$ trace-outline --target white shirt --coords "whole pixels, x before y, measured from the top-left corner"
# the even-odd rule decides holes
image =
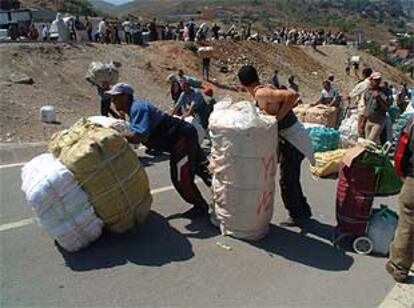
[[[122,25],[124,29],[124,31],[129,33],[131,30],[131,22],[129,21],[125,21]]]
[[[99,22],[98,28],[98,32],[101,33],[105,33],[106,31],[106,25],[105,20],[104,22],[103,20]]]

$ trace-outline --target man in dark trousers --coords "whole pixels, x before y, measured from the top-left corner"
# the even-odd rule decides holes
[[[246,65],[241,68],[238,74],[239,79],[241,83],[256,101],[256,104],[260,109],[268,114],[276,116],[278,121],[279,138],[280,184],[282,199],[290,217],[286,221],[281,224],[285,226],[299,226],[308,220],[312,216],[311,209],[303,193],[300,181],[301,165],[305,155],[314,163],[314,160],[309,137],[303,127],[299,122],[292,110],[296,103],[299,96],[298,93],[292,90],[283,90],[277,89],[272,86],[261,86],[257,71],[252,65]],[[300,134],[302,138],[297,138]]]
[[[193,205],[193,208],[181,215],[186,218],[194,218],[200,216],[207,215],[209,207],[195,183],[195,175],[198,175],[208,187],[211,187],[211,174],[208,169],[208,161],[198,142],[198,137],[196,129],[190,124],[182,120],[166,114],[148,102],[143,100],[134,100],[134,93],[133,89],[130,85],[119,83],[112,87],[112,90],[105,92],[112,97],[112,101],[119,113],[129,115],[130,125],[130,131],[122,135],[131,143],[137,144],[142,143],[148,148],[157,151],[170,153],[170,173],[173,184],[177,191],[185,201]]]
[[[386,266],[387,270],[397,282],[403,283],[408,279],[410,271],[414,271],[414,117],[408,120],[404,130],[404,134],[400,139],[401,144],[405,135],[406,148],[405,148],[403,157],[400,163],[403,170],[401,170],[405,178],[404,183],[399,198],[400,217],[399,218],[398,225],[394,239],[390,249],[390,258]],[[396,157],[396,162],[398,159],[398,154]]]

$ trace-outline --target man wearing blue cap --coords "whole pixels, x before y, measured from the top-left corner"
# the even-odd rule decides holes
[[[130,131],[122,135],[130,142],[135,144],[142,143],[151,150],[170,153],[170,175],[174,186],[183,199],[187,202],[193,205],[193,208],[181,215],[186,218],[192,218],[208,214],[208,205],[201,194],[194,181],[196,174],[200,177],[208,187],[211,187],[211,175],[208,169],[208,161],[198,142],[198,137],[196,129],[190,124],[180,119],[171,116],[163,112],[145,100],[134,100],[134,90],[130,85],[122,83],[118,83],[105,93],[110,95],[117,110],[122,114],[128,115],[130,120]]]

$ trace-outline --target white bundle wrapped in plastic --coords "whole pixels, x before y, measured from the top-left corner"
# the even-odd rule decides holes
[[[354,111],[356,112],[351,113],[348,117],[343,120],[339,128],[340,137],[341,141],[341,147],[345,149],[353,147],[358,143],[359,134],[358,133],[358,111]]]
[[[88,72],[86,76],[86,79],[102,87],[106,81],[109,85],[113,85],[117,83],[119,79],[119,73],[118,66],[114,63],[104,64],[100,62],[92,62],[89,67]]]
[[[195,117],[190,116],[183,119],[187,122],[191,124],[196,128],[198,135],[198,141],[201,146],[204,139],[206,136],[206,132],[199,122]]]
[[[260,115],[250,102],[241,102],[232,104],[228,99],[216,104],[210,118],[209,128],[212,141],[211,162],[210,166],[213,173],[213,189],[214,207],[211,221],[218,221],[223,234],[250,240],[258,240],[266,235],[273,215],[275,184],[275,176],[277,168],[277,155],[278,137],[277,122],[275,117]]]
[[[96,216],[92,207],[88,200],[88,196],[77,183],[73,175],[66,167],[50,154],[42,154],[29,162],[22,169],[22,188],[28,202],[31,206],[37,220],[65,250],[72,252],[78,250],[87,246],[101,235],[103,226],[103,222]]]
[[[92,122],[105,128],[110,128],[114,129],[118,132],[121,133],[130,131],[129,130],[129,124],[127,121],[113,118],[104,116],[93,116],[88,118],[88,120]]]

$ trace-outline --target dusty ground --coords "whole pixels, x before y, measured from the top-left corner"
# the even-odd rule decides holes
[[[168,94],[169,86],[165,77],[179,68],[183,68],[187,74],[201,78],[201,62],[195,54],[185,47],[184,43],[174,42],[158,42],[147,47],[88,44],[84,45],[76,45],[40,43],[0,44],[0,142],[31,142],[47,140],[55,131],[68,127],[81,117],[98,114],[100,109],[96,91],[84,79],[88,67],[91,61],[118,61],[122,63],[121,80],[134,85],[138,97],[146,98],[165,110],[171,109],[172,104]],[[350,55],[361,54],[364,63],[384,73],[385,79],[396,85],[404,80],[412,84],[402,73],[375,58],[347,47],[335,46],[320,47],[318,52],[306,47],[288,47],[250,42],[217,42],[215,47],[217,51],[217,59],[213,61],[212,76],[215,80],[214,84],[204,83],[215,88],[217,96],[231,95],[235,99],[248,98],[246,94],[239,91],[236,74],[239,67],[245,63],[253,63],[257,65],[265,82],[270,82],[273,70],[277,67],[281,72],[280,81],[286,85],[289,75],[296,75],[304,101],[312,101],[319,95],[321,81],[330,74],[337,76],[337,88],[345,95],[358,80],[354,77],[347,77],[344,72],[344,62]],[[48,125],[40,123],[40,108],[45,105],[52,105],[56,107],[60,124]],[[34,85],[15,84],[9,80],[12,73],[23,73],[34,79]],[[227,74],[219,73],[219,67],[223,65],[227,65],[231,71]]]

